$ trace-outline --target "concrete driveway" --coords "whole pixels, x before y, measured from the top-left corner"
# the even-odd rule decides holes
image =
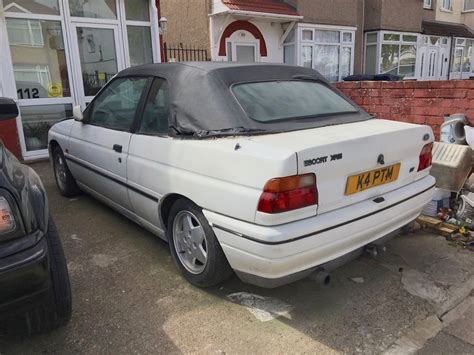
[[[474,353],[474,305],[472,294],[474,282],[474,254],[451,245],[442,238],[423,232],[399,237],[390,243],[386,256],[378,261],[364,257],[336,270],[328,287],[307,279],[272,291],[243,284],[236,277],[219,287],[205,290],[195,288],[181,278],[173,264],[167,244],[87,195],[72,199],[62,198],[57,191],[49,164],[41,163],[33,166],[41,175],[49,194],[51,212],[61,234],[67,258],[72,285],[74,306],[73,318],[68,326],[48,334],[25,339],[0,339],[0,354],[59,353],[115,354],[120,353],[395,353]]]

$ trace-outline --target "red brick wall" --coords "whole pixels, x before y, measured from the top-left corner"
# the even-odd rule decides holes
[[[16,119],[11,119],[4,121],[0,121],[0,140],[2,140],[8,150],[9,150],[17,157],[21,160],[21,151],[18,134],[16,123]]]
[[[368,112],[379,118],[422,124],[427,124],[432,127],[436,138],[439,140],[440,126],[444,121],[444,116],[456,113],[461,113],[465,114],[470,124],[474,125],[474,80],[452,80],[448,81],[411,81],[389,82],[345,82],[336,84],[339,89]]]

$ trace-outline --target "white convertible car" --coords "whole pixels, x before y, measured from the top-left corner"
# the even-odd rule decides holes
[[[364,247],[373,250],[390,234],[416,218],[425,204],[431,200],[435,181],[429,174],[433,136],[430,127],[373,118],[331,86],[315,70],[283,65],[212,63],[154,64],[127,69],[119,73],[101,90],[83,113],[78,106],[74,110],[74,118],[57,123],[49,131],[49,146],[58,188],[63,195],[72,196],[82,190],[94,196],[167,241],[176,264],[186,279],[197,286],[208,287],[223,281],[235,272],[243,281],[265,287],[274,287],[311,275],[325,275],[325,282],[329,281],[327,270],[360,254]]]

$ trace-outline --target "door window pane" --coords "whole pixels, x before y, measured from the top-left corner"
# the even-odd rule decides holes
[[[96,125],[117,130],[125,131],[129,130],[133,122],[138,105],[142,92],[147,80],[146,78],[120,78],[115,80],[106,88],[101,93],[95,100],[91,109],[91,112],[87,114],[87,122]]]
[[[77,35],[84,88],[85,96],[93,96],[117,73],[118,69],[114,35],[114,30],[110,29],[99,29],[95,28],[77,27]]]
[[[348,33],[347,32],[343,33],[343,42],[346,43],[351,43],[352,41],[352,33]]]
[[[295,29],[292,29],[286,38],[284,42],[285,43],[293,43],[295,39]]]
[[[461,48],[456,48],[454,54],[452,69],[453,72],[457,72],[457,73],[461,72],[462,64],[463,53],[463,49]]]
[[[340,41],[340,32],[338,31],[334,31],[316,30],[315,33],[315,41],[319,43],[339,43]]]
[[[319,71],[327,80],[334,82],[338,81],[339,77],[339,46],[323,45],[315,45],[315,69]]]
[[[117,17],[116,12],[116,0],[69,0],[69,5],[71,16],[80,17],[97,18],[110,19],[114,19]]]
[[[415,35],[404,35],[403,37],[403,41],[408,42],[417,42],[417,36]]]
[[[155,79],[148,95],[142,118],[141,126],[139,132],[140,133],[151,135],[167,135],[169,130],[169,93],[167,81],[160,79]]]
[[[382,74],[392,74],[397,75],[398,73],[399,55],[400,45],[388,45],[384,44],[382,47],[382,52],[380,70]]]
[[[365,69],[364,73],[367,74],[372,74],[372,75],[376,73],[376,59],[377,55],[376,51],[377,47],[376,45],[368,45],[366,48]]]
[[[127,31],[129,47],[130,61],[131,66],[141,65],[153,62],[152,45],[151,38],[150,27],[127,26]]]
[[[368,33],[366,37],[367,43],[377,43],[377,33]]]
[[[53,15],[59,15],[59,9],[58,0],[3,0],[4,8],[5,12],[24,13],[42,14]]]
[[[471,72],[471,67],[472,47],[472,40],[466,40],[466,44],[464,48],[463,70],[463,72]]]
[[[11,54],[18,97],[20,99],[29,99],[55,97],[68,97],[71,95],[69,85],[67,66],[63,40],[61,26],[59,21],[21,19],[7,18],[6,21]]]
[[[52,105],[30,106],[20,107],[21,116],[25,138],[26,148],[29,151],[47,149],[47,138],[50,127],[59,121],[72,116],[72,104],[59,104],[57,105]]]
[[[313,31],[311,30],[303,30],[302,33],[302,39],[304,40],[308,40],[312,41],[313,39]]]
[[[250,63],[255,62],[255,48],[254,46],[242,45],[236,45],[236,52],[237,62],[243,62]]]
[[[125,11],[127,20],[144,21],[150,21],[149,4],[149,0],[125,0]]]
[[[349,47],[344,47],[342,48],[341,59],[341,78],[343,79],[351,74],[351,60],[352,62],[351,48]]]
[[[400,63],[399,74],[405,77],[411,77],[415,76],[416,54],[416,45],[402,45],[400,52]]]
[[[295,63],[295,45],[293,44],[291,45],[285,45],[284,48],[284,63],[294,65]]]
[[[431,44],[434,45],[439,45],[439,41],[440,39],[439,37],[435,37],[431,36],[430,39]]]
[[[399,41],[400,39],[400,35],[398,34],[384,34],[383,40],[384,39],[386,41]]]
[[[302,46],[302,63],[304,67],[312,68],[313,64],[313,47],[311,46]]]

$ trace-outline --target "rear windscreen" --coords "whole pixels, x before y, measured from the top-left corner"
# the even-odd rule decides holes
[[[359,112],[350,102],[349,102],[326,86],[318,82],[312,81],[303,81],[294,80],[290,81],[274,81],[236,84],[232,89],[235,96],[246,113],[250,118],[260,122],[267,122],[315,117],[328,115]]]

